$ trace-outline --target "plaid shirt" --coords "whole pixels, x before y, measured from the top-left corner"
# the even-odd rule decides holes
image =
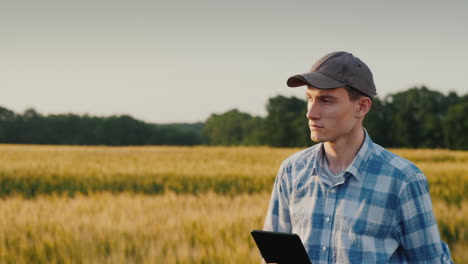
[[[426,177],[414,164],[374,144],[366,132],[364,143],[344,175],[344,181],[331,186],[331,182],[325,177],[317,174],[323,142],[295,154],[284,161],[279,170],[274,186],[265,223],[264,230],[282,232],[291,232],[299,235],[313,263],[452,263],[447,245],[441,241],[431,204]]]

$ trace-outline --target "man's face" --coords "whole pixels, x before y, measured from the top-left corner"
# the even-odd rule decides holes
[[[348,93],[345,87],[323,90],[312,87],[307,88],[308,103],[306,116],[309,121],[310,135],[312,140],[316,142],[335,142],[351,134],[353,130],[359,123],[360,118],[356,114],[358,107],[358,100],[354,102],[350,100]]]

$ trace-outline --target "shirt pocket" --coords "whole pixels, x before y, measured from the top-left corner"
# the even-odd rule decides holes
[[[335,224],[335,229],[345,229],[349,232],[350,236],[354,235],[375,237],[376,238],[385,238],[390,234],[394,217],[394,213],[393,209],[386,206],[389,203],[382,197],[379,201],[377,197],[372,197],[375,199],[364,199],[360,201],[348,201],[344,202],[339,206],[337,208],[337,214],[342,217],[337,217],[337,221]]]
[[[312,225],[316,225],[317,219],[323,219],[324,207],[323,187],[318,184],[312,183],[311,185],[310,183],[296,190],[290,203],[290,211],[291,221],[293,228],[298,229],[303,229],[310,230]]]

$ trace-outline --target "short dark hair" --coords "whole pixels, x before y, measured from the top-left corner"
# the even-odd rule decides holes
[[[368,96],[356,89],[349,86],[345,86],[346,89],[348,93],[349,97],[351,101],[355,101],[361,97],[363,96],[370,97]]]

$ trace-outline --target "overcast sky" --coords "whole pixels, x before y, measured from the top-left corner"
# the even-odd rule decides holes
[[[0,0],[0,105],[19,113],[31,107],[44,114],[68,112],[103,116],[126,114],[145,121],[158,123],[203,121],[213,113],[221,113],[234,108],[251,114],[264,116],[267,99],[279,95],[304,97],[304,88],[291,89],[286,87],[286,79],[291,75],[308,71],[314,61],[326,53],[339,50],[349,51],[364,61],[372,70],[380,97],[423,84],[445,94],[452,90],[462,95],[468,93],[468,1],[347,1],[203,0],[139,1],[66,0],[10,1]]]

